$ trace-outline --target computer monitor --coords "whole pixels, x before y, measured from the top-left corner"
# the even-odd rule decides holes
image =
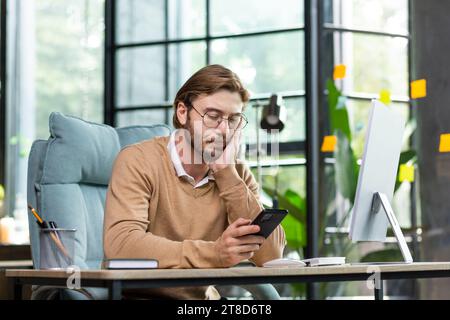
[[[371,108],[362,161],[359,173],[357,188],[351,218],[349,236],[352,242],[367,241],[377,241],[384,242],[386,238],[387,228],[390,222],[401,249],[405,262],[412,262],[412,258],[395,215],[390,204],[393,196],[405,124],[403,119],[393,109],[374,99]]]

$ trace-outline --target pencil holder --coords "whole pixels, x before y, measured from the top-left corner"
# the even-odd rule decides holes
[[[40,262],[39,269],[64,269],[72,265],[74,261],[75,235],[75,229],[48,228],[46,229],[40,229]]]

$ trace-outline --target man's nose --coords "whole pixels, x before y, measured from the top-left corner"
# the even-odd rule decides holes
[[[229,127],[228,120],[222,120],[218,127],[218,128],[223,136],[228,136],[230,130]]]

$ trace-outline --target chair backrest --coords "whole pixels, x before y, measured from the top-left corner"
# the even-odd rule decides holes
[[[29,158],[27,195],[28,203],[35,207],[45,220],[56,222],[60,228],[76,229],[75,250],[74,263],[82,269],[93,269],[100,268],[103,257],[103,245],[102,241],[105,198],[114,160],[121,149],[127,145],[158,136],[166,136],[170,134],[170,129],[167,125],[137,126],[114,128],[107,125],[88,122],[81,119],[55,112],[50,115],[49,122],[50,138],[46,140],[38,140],[33,143]],[[30,238],[33,262],[37,269],[39,266],[39,228],[30,212],[29,219]]]

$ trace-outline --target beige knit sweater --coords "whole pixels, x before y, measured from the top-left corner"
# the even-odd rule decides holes
[[[112,175],[107,192],[104,223],[104,250],[105,258],[152,258],[158,260],[160,268],[219,268],[223,266],[215,247],[215,242],[229,224],[240,217],[252,219],[257,216],[262,209],[257,193],[258,186],[249,169],[241,162],[217,171],[214,175],[215,179],[196,189],[187,181],[177,176],[167,148],[169,137],[157,137],[124,148],[119,154],[114,164]],[[260,265],[266,261],[282,257],[283,250],[286,242],[283,229],[280,225],[267,239],[251,259],[256,265]],[[204,299],[206,287],[168,288],[128,291],[131,296],[144,294],[148,297],[192,299]]]

